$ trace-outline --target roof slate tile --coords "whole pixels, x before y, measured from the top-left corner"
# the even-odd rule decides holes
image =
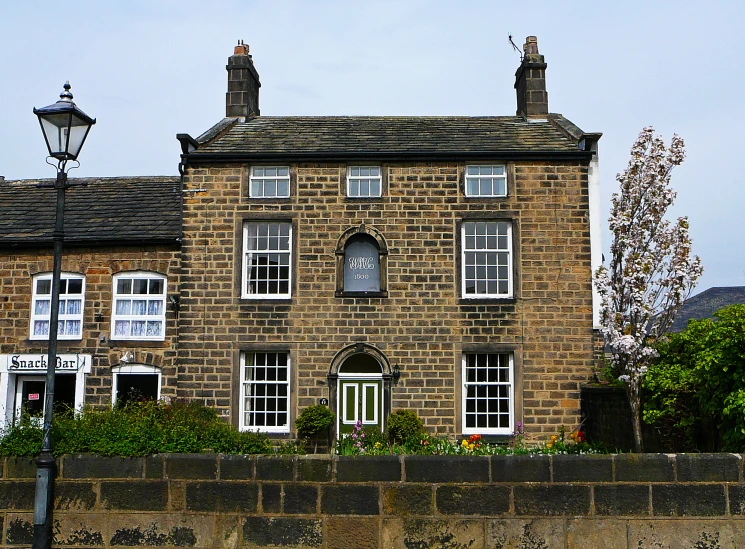
[[[436,154],[445,155],[469,153],[508,153],[513,152],[546,153],[579,152],[577,139],[569,134],[561,123],[566,120],[560,115],[550,115],[552,120],[527,120],[521,117],[361,117],[341,116],[301,117],[293,116],[283,117],[257,116],[233,125],[223,132],[205,132],[212,137],[189,156],[196,158],[217,154],[271,155],[276,154],[326,154],[332,157],[336,154],[371,153],[398,155]]]
[[[118,177],[114,178],[89,178],[69,179],[73,186],[66,191],[65,206],[65,243],[94,244],[99,241],[128,243],[133,242],[177,242],[180,236],[181,208],[180,181],[178,177]],[[0,246],[51,243],[55,219],[56,192],[53,188],[37,186],[41,184],[51,184],[53,180],[0,181]]]

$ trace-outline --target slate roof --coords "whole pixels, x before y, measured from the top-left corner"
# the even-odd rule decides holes
[[[66,191],[65,218],[65,244],[130,243],[155,243],[178,242],[181,229],[181,204],[180,181],[179,177],[117,177],[113,178],[70,178],[71,183],[85,182],[88,186],[74,186]],[[0,181],[0,247],[44,245],[51,243],[56,211],[56,190],[50,187],[38,187],[38,183],[49,184],[52,180]]]
[[[243,119],[225,119],[196,139],[201,145],[188,156],[193,160],[203,156],[231,158],[239,158],[284,156],[288,158],[383,156],[439,157],[498,156],[589,155],[577,146],[583,132],[560,115],[552,114],[548,119],[538,120],[519,117],[370,117],[333,116],[307,117],[290,116],[282,117],[260,116]]]
[[[706,318],[711,318],[716,311],[729,305],[736,304],[745,304],[745,286],[735,286],[731,287],[716,287],[710,288],[686,300],[679,310],[674,321],[670,331],[675,332],[679,332],[686,328],[689,320],[692,319],[700,320]]]

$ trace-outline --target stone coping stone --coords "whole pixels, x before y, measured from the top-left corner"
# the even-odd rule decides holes
[[[341,482],[395,481],[400,481],[402,478],[402,468],[400,456],[394,455],[385,455],[381,456],[370,456],[365,458],[363,467],[360,466],[360,460],[356,459],[356,456],[338,456],[336,463],[336,481]]]
[[[672,456],[664,454],[619,454],[614,457],[615,462],[616,476],[615,480],[623,482],[672,482],[675,478],[675,462]]]
[[[743,460],[741,454],[721,453],[703,454],[632,454],[564,455],[424,456],[420,455],[362,456],[342,456],[320,455],[296,456],[195,454],[159,454],[142,457],[103,456],[90,454],[67,455],[59,458],[59,479],[154,479],[195,480],[241,480],[299,482],[414,482],[436,483],[459,482],[463,483],[584,482],[682,483],[743,482]],[[37,470],[34,459],[29,457],[6,457],[0,482],[13,479],[33,479]]]
[[[544,455],[515,455],[509,456],[505,455],[491,456],[492,482],[549,482],[551,479],[551,460],[550,456]]]
[[[470,483],[489,482],[489,467],[490,463],[489,456],[424,456],[413,455],[404,457],[405,481],[410,482],[421,482],[438,483],[457,482]]]
[[[144,459],[137,457],[103,456],[91,454],[74,454],[61,457],[61,477],[69,479],[86,478],[141,478],[143,474]]]
[[[10,457],[6,458],[5,462],[6,478],[35,478],[37,469],[34,457],[23,456],[21,457]]]
[[[297,460],[297,481],[320,482],[328,482],[332,480],[333,460],[330,455],[308,455]]]
[[[255,456],[249,455],[220,455],[219,459],[220,477],[221,480],[252,480],[254,477],[254,472]]]
[[[742,457],[736,454],[719,453],[713,454],[676,454],[677,478],[678,482],[705,482],[728,481],[735,482],[739,480]]]
[[[294,456],[269,456],[261,455],[256,457],[256,480],[263,480],[290,481],[294,480]]]
[[[553,482],[611,482],[613,479],[613,464],[611,455],[599,455],[552,455],[553,475]]]
[[[167,478],[172,479],[217,479],[217,454],[167,454],[165,462],[165,470]]]

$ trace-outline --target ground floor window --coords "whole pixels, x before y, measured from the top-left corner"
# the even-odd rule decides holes
[[[240,402],[239,421],[241,430],[250,430],[285,433],[290,431],[290,358],[287,352],[246,352],[241,355]]]
[[[463,430],[464,434],[511,434],[514,430],[514,378],[513,355],[509,353],[468,353],[463,355],[463,392],[462,396]]]
[[[112,399],[114,405],[123,405],[129,402],[133,402],[149,400],[158,400],[160,396],[161,373],[159,368],[152,366],[140,364],[132,364],[116,367],[112,369],[113,378]]]

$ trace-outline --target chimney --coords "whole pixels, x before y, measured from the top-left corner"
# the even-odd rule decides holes
[[[517,98],[517,116],[542,116],[548,114],[548,95],[546,90],[545,75],[546,64],[544,60],[544,56],[539,54],[536,36],[528,36],[523,47],[524,51],[521,64],[516,73],[515,87]]]
[[[234,54],[229,57],[226,68],[228,72],[228,90],[226,94],[226,117],[246,117],[259,115],[259,91],[260,85],[259,76],[253,64],[248,45],[241,40],[234,49]]]

